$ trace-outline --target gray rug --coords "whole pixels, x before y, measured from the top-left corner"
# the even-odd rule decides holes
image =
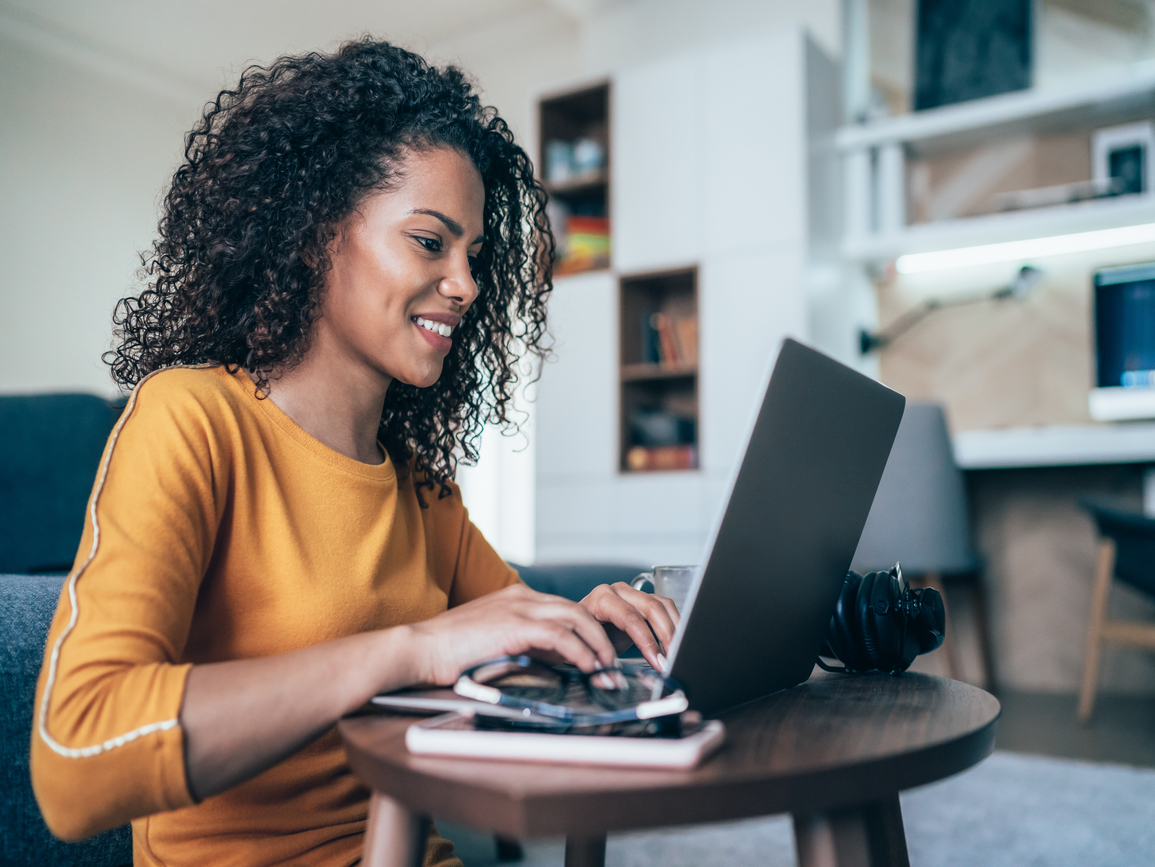
[[[912,867],[1136,867],[1155,864],[1155,770],[998,752],[978,766],[953,778],[903,793],[902,805]],[[796,864],[790,818],[781,817],[669,830],[612,835],[607,846],[606,867],[700,867],[704,865],[763,865],[767,867],[792,867]],[[488,867],[496,864],[492,837],[440,821],[440,831],[455,842],[466,867]],[[527,841],[522,867],[560,867],[565,860],[562,840]]]

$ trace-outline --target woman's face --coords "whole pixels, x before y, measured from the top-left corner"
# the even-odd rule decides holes
[[[452,348],[453,332],[478,293],[471,271],[471,259],[481,251],[485,192],[482,180],[469,158],[456,150],[442,148],[410,153],[402,163],[393,189],[371,193],[341,226],[330,253],[331,265],[307,357],[308,362],[324,361],[387,386],[394,379],[419,387],[431,386],[440,377],[444,358]]]

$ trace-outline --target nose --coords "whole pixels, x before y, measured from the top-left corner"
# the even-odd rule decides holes
[[[452,271],[441,279],[438,285],[438,292],[443,296],[455,302],[464,309],[469,307],[480,293],[473,276],[468,257],[461,257],[460,261],[456,260]]]

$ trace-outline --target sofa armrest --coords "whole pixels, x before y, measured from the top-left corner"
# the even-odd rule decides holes
[[[32,791],[29,770],[29,752],[34,714],[34,693],[44,654],[48,628],[61,592],[63,575],[0,575],[0,865],[53,865],[57,867],[115,867],[132,863],[131,829],[126,825],[77,843],[66,843],[54,837],[45,825]]]

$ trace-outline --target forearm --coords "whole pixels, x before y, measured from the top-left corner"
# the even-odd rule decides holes
[[[411,627],[403,627],[356,635],[277,656],[198,665],[190,670],[179,717],[184,733],[187,782],[193,796],[199,801],[259,774],[309,743],[343,716],[364,704],[372,695],[418,682],[420,676]]]

